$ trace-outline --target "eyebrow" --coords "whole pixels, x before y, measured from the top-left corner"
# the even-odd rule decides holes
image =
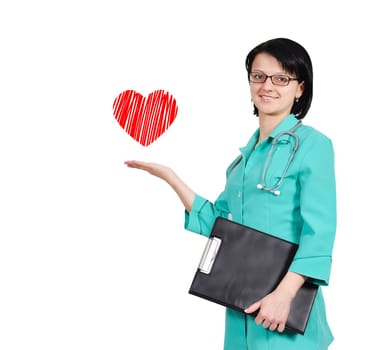
[[[278,72],[276,73],[271,74],[274,75],[286,75],[291,76],[291,74],[287,72]],[[266,75],[271,75],[269,74],[268,74],[262,70],[258,69],[252,69],[251,72],[260,72],[265,74]]]

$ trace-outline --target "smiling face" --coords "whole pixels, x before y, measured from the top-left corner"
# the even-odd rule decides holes
[[[290,114],[292,107],[296,100],[302,95],[303,89],[303,83],[296,80],[291,80],[287,86],[274,85],[269,77],[264,83],[256,83],[250,82],[250,88],[252,100],[258,111],[259,118],[268,116],[275,117],[281,120]],[[294,75],[284,71],[281,65],[276,58],[266,53],[259,53],[255,58],[251,66],[251,71],[259,71],[269,76],[278,74],[288,76],[292,78],[296,78]]]

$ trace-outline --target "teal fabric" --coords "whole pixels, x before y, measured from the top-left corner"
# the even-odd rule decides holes
[[[291,271],[307,276],[314,282],[322,286],[328,286],[332,260],[332,253],[336,230],[336,190],[334,166],[334,150],[330,139],[312,127],[305,125],[301,126],[295,131],[299,138],[299,148],[280,188],[281,193],[278,197],[271,193],[257,189],[257,184],[261,182],[263,168],[274,137],[280,132],[290,130],[298,122],[294,115],[289,115],[277,127],[254,151],[254,146],[259,136],[259,128],[253,135],[245,147],[240,148],[240,155],[227,167],[225,188],[214,203],[196,194],[191,212],[185,212],[185,229],[201,234],[208,237],[217,216],[230,217],[235,221],[299,244],[296,255],[290,267]],[[333,339],[327,320],[322,292],[320,288],[304,335],[274,332],[265,329],[260,325],[256,325],[252,317],[226,308],[224,350],[326,350]],[[280,140],[273,153],[271,162],[266,174],[266,184],[270,186],[277,182],[281,176],[292,149],[293,139],[285,134]]]

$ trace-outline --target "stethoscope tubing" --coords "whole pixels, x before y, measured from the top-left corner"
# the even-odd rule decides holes
[[[266,159],[264,167],[262,173],[261,183],[256,185],[258,189],[270,192],[275,195],[280,195],[280,191],[278,189],[283,182],[289,168],[299,147],[299,137],[294,133],[297,128],[301,126],[301,119],[296,125],[289,130],[281,132],[274,137],[272,144]],[[268,169],[271,162],[273,152],[278,141],[284,135],[288,135],[294,138],[295,143],[292,149],[291,154],[287,162],[284,170],[279,180],[275,184],[271,186],[267,186],[265,180]]]

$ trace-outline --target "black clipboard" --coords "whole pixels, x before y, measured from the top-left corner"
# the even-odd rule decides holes
[[[249,306],[274,290],[287,272],[297,250],[298,245],[271,235],[218,216],[215,221],[212,231],[202,256],[201,260],[190,287],[189,293],[235,310],[242,312]],[[306,281],[298,292],[292,303],[290,313],[286,325],[286,330],[297,333],[304,334],[309,317],[319,286]],[[254,317],[257,314],[250,314]]]

